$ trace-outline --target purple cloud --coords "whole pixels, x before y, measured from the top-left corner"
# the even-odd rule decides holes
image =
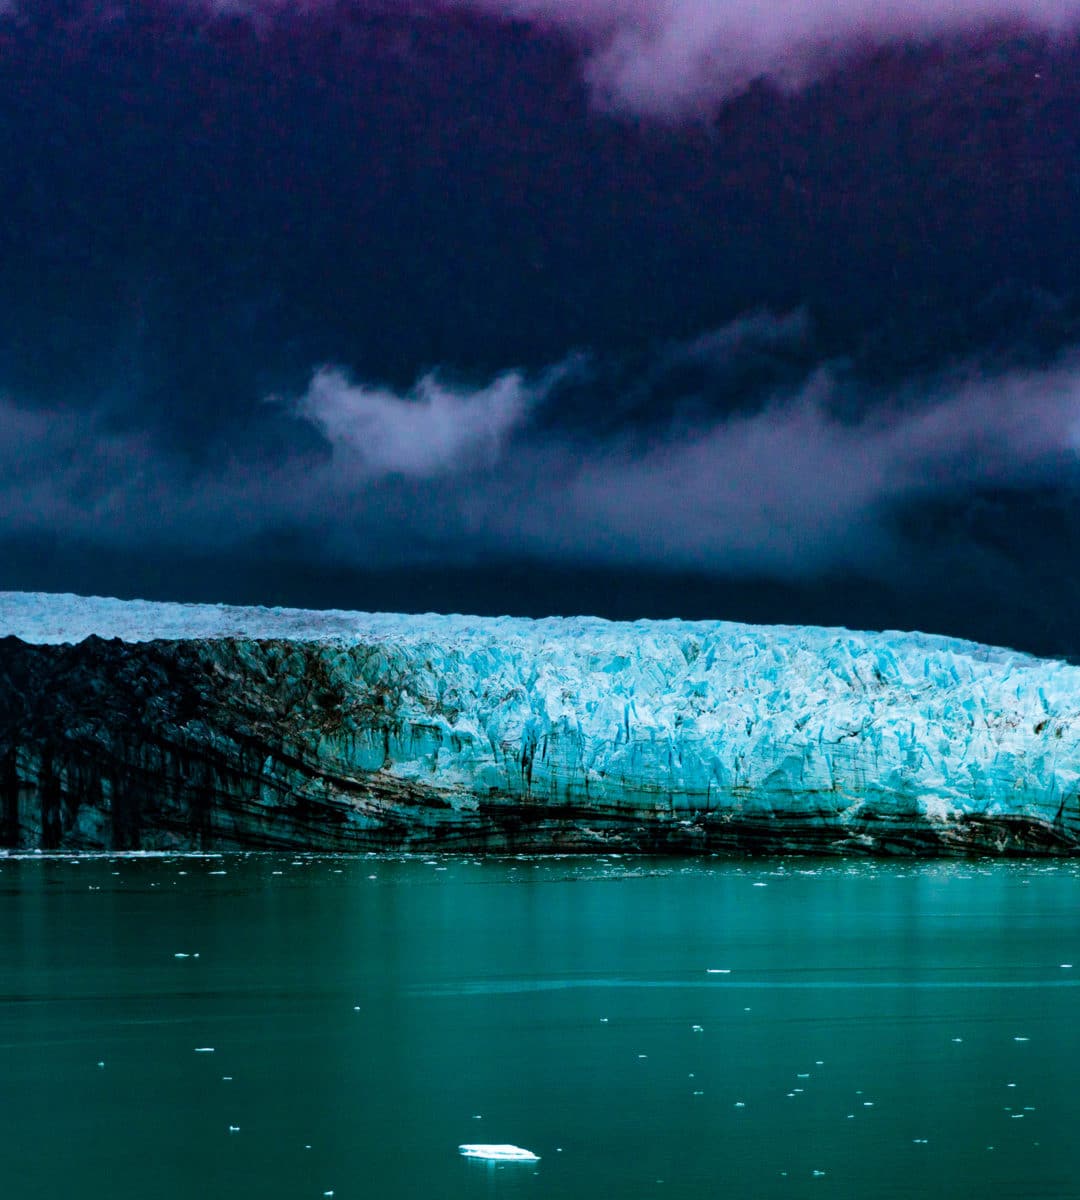
[[[752,80],[765,76],[785,87],[799,87],[831,66],[846,52],[902,41],[964,36],[1000,24],[1023,24],[1052,33],[1071,31],[1080,21],[1080,0],[859,0],[665,0],[457,0],[461,4],[499,17],[526,20],[568,34],[587,52],[583,68],[596,100],[603,106],[670,118],[701,109],[743,91]]]
[[[316,372],[305,395],[295,404],[295,414],[315,426],[342,459],[342,467],[361,477],[396,475],[412,478],[429,478],[495,463],[511,433],[522,424],[536,396],[516,371],[499,376],[488,386],[471,392],[445,385],[433,374],[424,375],[406,397],[384,389],[352,383],[343,371],[325,367]]]
[[[898,43],[974,36],[996,26],[1024,26],[1049,34],[1071,33],[1080,27],[1080,0],[767,0],[547,0],[383,0],[385,4],[416,13],[466,9],[503,21],[522,21],[569,38],[581,51],[583,72],[597,106],[671,120],[702,112],[745,90],[753,80],[764,77],[785,88],[798,89],[838,64],[847,53]],[[337,0],[186,0],[191,5],[223,15],[258,18],[319,13],[335,8]],[[373,0],[352,0],[358,8],[370,7]]]

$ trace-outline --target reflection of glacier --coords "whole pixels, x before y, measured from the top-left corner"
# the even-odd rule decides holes
[[[1080,844],[1080,667],[927,635],[710,623],[401,616],[170,605],[0,593],[0,666],[5,678],[0,704],[0,827],[5,845],[55,847],[309,846],[315,848],[657,849],[790,848],[850,851],[928,849],[1055,850]]]

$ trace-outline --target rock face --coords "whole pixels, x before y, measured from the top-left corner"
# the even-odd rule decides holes
[[[228,848],[552,850],[1074,853],[1080,846],[1080,668],[965,642],[922,635],[711,623],[397,616],[154,604],[0,592],[0,846],[45,849],[224,849]]]

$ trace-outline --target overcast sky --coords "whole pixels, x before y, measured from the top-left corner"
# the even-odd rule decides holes
[[[1067,655],[1080,649],[1080,0],[786,0],[769,7],[743,0],[183,0],[103,5],[75,0],[0,0],[0,586],[166,598],[415,610],[705,617],[930,629]]]

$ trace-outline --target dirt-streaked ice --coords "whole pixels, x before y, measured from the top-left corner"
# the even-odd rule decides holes
[[[923,634],[708,622],[418,616],[170,604],[26,593],[0,593],[0,633],[9,683],[0,753],[17,796],[21,845],[58,838],[72,848],[118,845],[280,845],[343,848],[411,847],[714,849],[722,848],[1068,850],[1080,843],[1080,668],[1003,649]],[[141,817],[115,829],[115,800],[135,760],[141,764],[139,812],[169,810],[167,838]],[[75,798],[54,817],[33,813],[48,787]],[[185,808],[199,808],[197,839],[185,832]],[[168,804],[145,798],[158,777]]]

